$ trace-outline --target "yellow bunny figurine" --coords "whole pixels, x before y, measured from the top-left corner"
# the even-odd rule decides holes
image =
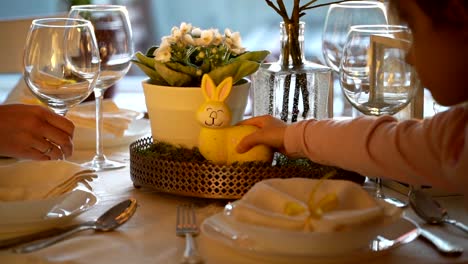
[[[268,147],[263,145],[258,145],[247,152],[242,154],[237,153],[235,149],[242,138],[258,129],[257,127],[244,125],[231,126],[231,112],[225,101],[231,92],[233,79],[230,77],[224,79],[217,87],[207,73],[202,78],[201,89],[205,98],[205,102],[200,107],[197,111],[197,119],[201,126],[198,146],[201,153],[206,159],[216,164],[222,165],[226,164],[228,165],[237,162],[258,161],[271,162],[273,154],[272,150]]]

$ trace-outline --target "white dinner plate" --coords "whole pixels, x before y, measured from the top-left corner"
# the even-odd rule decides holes
[[[123,137],[116,137],[115,135],[103,133],[103,145],[105,148],[110,147],[115,147],[124,145],[128,145],[138,139],[151,134],[151,129],[150,124],[148,119],[134,119],[129,125],[128,129],[124,133]],[[92,149],[96,148],[96,138],[95,129],[91,128],[87,128],[77,127],[74,134],[74,145],[75,149]]]
[[[0,238],[3,239],[35,232],[62,225],[66,223],[90,208],[97,203],[97,198],[92,192],[79,189],[73,191],[60,196],[41,200],[30,200],[18,201],[0,202]]]
[[[257,232],[252,229],[247,228],[224,213],[218,213],[208,218],[202,223],[201,228],[202,233],[214,241],[219,242],[229,247],[242,254],[255,258],[259,258],[269,262],[275,261],[289,263],[340,263],[352,261],[362,262],[363,260],[372,258],[396,248],[396,246],[392,246],[392,240],[399,238],[404,240],[403,244],[413,241],[419,234],[418,226],[412,221],[403,217],[387,226],[383,227],[379,235],[389,240],[387,241],[377,240],[377,237],[369,243],[369,246],[359,250],[340,252],[339,248],[332,254],[328,255],[324,255],[322,251],[311,251],[299,254],[294,249],[294,238],[289,239],[288,236],[292,236],[290,231],[278,232],[277,241],[278,245],[282,243],[284,248],[273,248],[266,246],[262,243],[262,232]],[[320,243],[322,239],[320,235],[311,234],[311,242],[315,242]]]

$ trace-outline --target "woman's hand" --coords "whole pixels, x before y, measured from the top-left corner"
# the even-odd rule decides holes
[[[73,136],[74,126],[72,122],[66,118],[54,113],[45,107],[34,105],[11,104],[13,105],[0,105],[0,156],[38,160],[61,159],[71,155],[73,150],[73,145],[72,140]]]
[[[284,147],[283,142],[285,130],[287,126],[284,122],[269,115],[263,115],[265,116],[254,117],[240,122],[239,125],[251,125],[256,126],[260,128],[259,130],[245,137],[241,141],[237,146],[237,152],[242,153],[247,151],[256,145],[263,144],[271,147],[281,152],[284,152]]]

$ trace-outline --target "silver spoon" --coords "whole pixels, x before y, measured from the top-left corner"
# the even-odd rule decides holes
[[[123,224],[133,215],[137,207],[137,203],[135,199],[131,198],[114,206],[107,211],[96,220],[94,221],[89,221],[79,225],[72,226],[70,230],[65,230],[65,232],[55,236],[35,241],[13,248],[14,253],[29,253],[46,247],[56,243],[78,232],[90,229],[104,232],[111,231]]]
[[[419,190],[413,190],[410,196],[410,203],[413,209],[416,213],[419,216],[429,224],[440,224],[447,223],[452,225],[460,229],[466,233],[468,233],[468,227],[462,223],[455,220],[449,218],[447,210],[440,205],[440,204],[427,194]]]

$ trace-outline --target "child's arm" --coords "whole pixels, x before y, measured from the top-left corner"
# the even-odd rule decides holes
[[[361,117],[353,120],[343,121],[324,120],[320,121],[312,120],[294,124],[288,127],[285,132],[284,143],[287,154],[295,156],[305,156],[316,162],[336,166],[355,171],[370,177],[384,177],[415,184],[429,184],[450,190],[468,192],[456,186],[468,186],[468,142],[464,143],[468,132],[468,109],[464,107],[458,107],[423,121],[413,120],[398,122],[392,117],[388,116],[378,117]]]

